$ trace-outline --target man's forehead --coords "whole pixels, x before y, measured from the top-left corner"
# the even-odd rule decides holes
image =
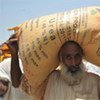
[[[75,45],[69,45],[65,46],[62,50],[62,53],[67,54],[74,54],[72,53],[76,54],[74,53],[80,53],[80,49]]]
[[[79,47],[74,44],[72,45],[65,45],[67,46],[63,47],[63,51],[64,50],[67,51],[65,50],[69,51],[71,50],[72,51],[77,51],[75,50],[79,51]]]
[[[68,41],[64,43],[61,48],[59,52],[60,55],[62,55],[74,53],[75,56],[75,53],[78,53],[82,55],[84,54],[83,51],[83,50],[79,44],[77,42],[73,41]]]

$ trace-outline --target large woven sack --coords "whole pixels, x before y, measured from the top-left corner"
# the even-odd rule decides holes
[[[83,47],[85,54],[85,59],[92,63],[97,65],[100,66],[100,7],[83,7],[85,8],[81,8],[69,11],[59,13],[51,15],[39,17],[38,18],[29,20],[18,26],[17,25],[18,30],[15,31],[19,34],[19,52],[24,68],[26,78],[26,82],[27,80],[31,91],[30,94],[33,94],[35,91],[39,86],[47,77],[59,64],[58,56],[58,52],[60,48],[65,41],[72,40],[76,41]],[[27,88],[27,85],[24,85],[24,88]]]

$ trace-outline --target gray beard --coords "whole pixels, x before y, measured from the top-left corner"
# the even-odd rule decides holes
[[[68,85],[76,85],[80,84],[81,81],[84,75],[85,70],[84,72],[85,68],[83,64],[84,63],[81,63],[80,66],[79,70],[75,71],[77,72],[70,72],[72,71],[68,70],[68,67],[63,64],[60,65],[61,69],[61,76],[65,81]]]

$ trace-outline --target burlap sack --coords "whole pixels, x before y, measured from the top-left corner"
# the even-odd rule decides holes
[[[32,19],[25,22],[19,26],[18,27],[17,33],[19,34],[19,49],[20,57],[21,57],[24,68],[26,78],[32,90],[34,90],[45,80],[49,73],[55,69],[58,66],[59,62],[57,55],[60,48],[64,42],[70,40],[74,40],[78,42],[83,48],[85,52],[85,59],[99,66],[100,66],[100,7],[85,7],[83,8],[77,9],[65,12],[55,14],[41,17],[35,18],[37,19]]]

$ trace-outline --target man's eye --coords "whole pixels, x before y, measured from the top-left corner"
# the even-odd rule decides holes
[[[76,58],[80,58],[82,56],[80,54],[76,54],[75,57]]]
[[[68,55],[68,56],[63,57],[68,60],[72,59],[70,58],[72,57]]]

